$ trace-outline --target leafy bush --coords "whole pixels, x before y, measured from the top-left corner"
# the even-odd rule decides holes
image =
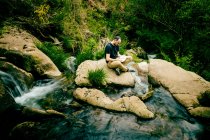
[[[68,36],[61,36],[61,38],[63,45],[63,49],[68,52],[73,52],[74,53],[78,51],[78,48],[75,48],[73,39]]]
[[[201,76],[203,76],[206,80],[210,81],[210,72],[208,70],[204,70],[201,74]]]
[[[188,55],[184,56],[179,56],[179,55],[176,51],[175,55],[175,59],[177,60],[175,60],[177,65],[187,70],[190,70],[192,58],[192,54],[190,52]]]
[[[59,70],[63,71],[67,69],[67,68],[64,62],[64,61],[70,56],[65,53],[64,52],[61,46],[56,46],[53,44],[49,42],[45,42],[41,44],[38,44],[37,47],[51,59],[59,69]]]
[[[97,51],[96,51],[94,55],[96,60],[97,60],[101,59],[105,57],[104,50],[102,49]]]
[[[106,74],[103,69],[95,69],[97,70],[92,70],[88,71],[88,79],[93,86],[100,86],[104,85],[104,84],[106,80]]]
[[[76,64],[78,67],[80,63],[81,64],[83,61],[88,60],[93,60],[94,59],[94,55],[92,51],[93,50],[88,49],[86,50],[85,50],[77,55],[76,58]]]

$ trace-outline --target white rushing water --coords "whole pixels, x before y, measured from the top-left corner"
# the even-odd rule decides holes
[[[72,56],[68,58],[65,60],[65,63],[69,70],[73,73],[75,73],[76,69],[76,63],[75,65],[76,58]]]
[[[12,75],[2,71],[0,71],[0,77],[5,84],[7,88],[8,93],[14,98],[18,96],[21,96],[24,92],[28,90],[26,86],[25,85],[21,85],[24,87],[21,87],[19,83],[16,81]]]
[[[142,95],[149,91],[149,85],[147,81],[146,84],[143,80],[142,81],[143,77],[139,75],[138,76],[138,71],[136,69],[132,68],[132,67],[131,65],[135,63],[131,62],[127,65],[128,67],[128,68],[133,70],[136,72],[131,72],[132,75],[135,81],[135,85],[133,89],[132,88],[132,92],[133,92],[138,95]],[[138,64],[142,64],[147,65],[147,64],[146,62],[142,62]]]
[[[52,80],[44,84],[39,85],[35,86],[28,92],[23,94],[22,96],[18,97],[15,98],[16,103],[18,103],[22,105],[30,106],[31,107],[40,108],[40,107],[36,102],[36,101],[45,97],[45,96],[61,86],[60,83],[63,79],[60,80],[56,81],[54,81]]]

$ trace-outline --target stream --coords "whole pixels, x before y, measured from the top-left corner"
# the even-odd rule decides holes
[[[205,126],[197,120],[188,114],[185,108],[175,101],[169,92],[162,87],[155,88],[153,96],[145,101],[146,106],[155,114],[155,119],[142,119],[131,113],[125,113],[107,110],[97,107],[92,106],[84,102],[75,100],[72,95],[73,91],[76,87],[75,85],[66,85],[63,83],[63,79],[57,81],[49,79],[42,80],[35,83],[33,88],[29,90],[25,90],[13,79],[11,75],[4,73],[0,73],[3,78],[4,83],[9,83],[16,86],[15,90],[7,88],[13,96],[16,102],[22,105],[42,109],[53,109],[61,112],[67,115],[67,119],[56,118],[42,121],[37,130],[37,138],[42,139],[70,140],[72,139],[95,140],[157,140],[161,139],[166,140],[192,140],[203,139],[204,135],[210,137],[205,131]],[[132,88],[108,87],[101,90],[105,93],[112,99],[115,100],[121,97],[126,92],[134,91],[134,92],[138,91],[136,87]],[[147,91],[148,86],[143,83],[140,87]],[[18,134],[21,135],[29,135],[28,133],[26,134]]]

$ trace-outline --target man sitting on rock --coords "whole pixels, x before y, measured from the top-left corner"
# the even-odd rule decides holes
[[[132,57],[130,56],[120,55],[119,50],[119,45],[121,42],[121,38],[118,36],[116,36],[111,42],[106,45],[105,50],[105,56],[106,62],[108,67],[112,69],[115,69],[116,74],[119,75],[120,75],[121,71],[124,72],[134,72],[134,70],[129,70],[124,64],[129,62],[132,61]]]

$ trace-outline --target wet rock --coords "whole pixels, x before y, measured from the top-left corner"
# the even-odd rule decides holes
[[[14,105],[15,103],[15,101],[12,96],[9,96],[11,95],[5,92],[5,88],[0,78],[0,114],[2,117],[2,115],[9,107]]]
[[[82,105],[75,101],[73,101],[68,105],[71,106],[73,108],[81,108],[82,106]]]
[[[43,129],[41,130],[41,129],[38,129],[38,127],[40,124],[40,122],[32,122],[28,121],[30,122],[24,122],[17,125],[12,129],[10,133],[10,137],[8,138],[13,139],[22,139],[24,140],[29,139],[34,140],[38,138],[38,136],[41,136],[40,133],[41,135],[41,131],[42,131],[43,134]]]
[[[26,107],[24,107],[23,111],[22,109],[22,114],[25,118],[34,119],[42,119],[48,117],[46,118],[51,117],[60,117],[64,118],[68,117],[64,114],[60,112],[53,110],[42,110],[34,108]]]
[[[0,70],[4,71],[4,72],[8,73],[14,77],[17,82],[18,80],[18,82],[23,88],[26,84],[27,88],[27,89],[31,88],[34,81],[34,78],[32,74],[27,72],[24,70],[17,67],[11,63],[2,61],[0,61]]]
[[[153,96],[153,92],[155,91],[151,90],[141,96],[137,96],[143,101],[146,100],[151,97]]]
[[[118,111],[125,112],[131,112],[142,118],[153,118],[154,116],[154,114],[150,111],[148,110],[146,106],[139,98],[135,96],[127,97],[120,98],[115,101],[112,100],[103,93],[103,92],[96,89],[78,88],[74,91],[74,93],[73,94],[75,98],[86,102],[92,105],[101,107],[106,109]]]
[[[75,81],[77,85],[82,86],[91,86],[91,84],[88,79],[88,71],[93,70],[99,69],[103,69],[105,72],[107,76],[106,81],[103,85],[112,84],[124,86],[134,86],[134,79],[130,72],[126,72],[122,73],[121,74],[120,76],[116,75],[114,70],[108,68],[104,58],[100,60],[96,61],[91,60],[87,60],[80,64],[76,72],[76,77]]]
[[[140,58],[139,58],[137,53],[132,49],[128,50],[124,53],[127,54],[125,55],[132,56],[134,62],[140,62],[144,60]]]
[[[140,47],[135,47],[134,50],[137,54],[138,57],[140,58],[147,59],[147,53]]]

